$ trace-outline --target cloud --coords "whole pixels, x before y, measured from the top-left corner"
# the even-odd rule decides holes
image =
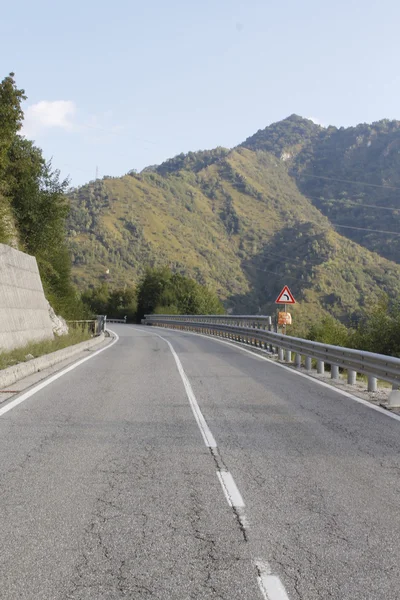
[[[47,101],[43,100],[33,105],[29,106],[25,112],[24,124],[23,125],[22,134],[28,137],[40,134],[52,128],[56,128],[66,131],[70,131],[76,128],[73,120],[76,113],[76,104],[72,101],[67,100]]]

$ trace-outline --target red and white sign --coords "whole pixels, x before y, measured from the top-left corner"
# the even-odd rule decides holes
[[[288,287],[289,286],[285,286],[279,295],[275,302],[275,303],[280,304],[295,304],[296,302],[293,296]]]

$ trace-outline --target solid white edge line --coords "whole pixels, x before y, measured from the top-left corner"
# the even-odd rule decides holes
[[[238,508],[244,508],[245,504],[233,477],[229,471],[217,471],[217,476],[220,482],[226,498],[228,503],[231,507]]]
[[[210,448],[217,448],[217,444],[215,439],[211,432],[198,404],[189,380],[185,372],[178,356],[171,343],[156,332],[155,335],[167,343],[175,361],[179,373],[183,382],[188,399],[197,423],[206,446]]]
[[[248,354],[254,358],[266,361],[270,364],[288,371],[293,374],[304,378],[330,390],[348,398],[386,416],[395,420],[400,421],[400,415],[395,414],[379,406],[377,406],[363,399],[320,380],[313,377],[305,373],[301,373],[295,369],[274,361],[267,357],[258,354],[246,348],[241,347],[241,346],[225,340],[221,340],[215,337],[193,332],[176,330],[168,328],[170,332],[173,331],[183,334],[187,334],[197,336],[223,344],[228,345]]]
[[[61,377],[101,353],[110,348],[119,341],[119,337],[113,330],[107,330],[115,336],[115,340],[105,347],[82,359],[76,362],[57,373],[44,380],[44,381],[30,389],[16,398],[0,409],[0,417],[14,408]]]

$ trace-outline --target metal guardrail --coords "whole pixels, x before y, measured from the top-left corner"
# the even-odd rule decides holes
[[[400,359],[384,355],[316,342],[277,333],[260,328],[237,325],[219,323],[215,321],[215,317],[200,316],[160,315],[146,315],[144,321],[145,325],[152,325],[196,331],[210,335],[216,335],[268,349],[278,354],[278,358],[287,362],[292,362],[292,352],[295,353],[295,366],[300,367],[304,363],[306,369],[311,371],[313,358],[317,361],[317,370],[320,374],[324,373],[326,363],[331,366],[331,379],[339,379],[339,368],[347,369],[347,380],[349,384],[355,384],[357,372],[368,376],[368,391],[376,391],[378,379],[391,383],[396,392],[392,392],[390,406],[400,406],[399,392],[400,380]],[[257,323],[270,317],[244,316],[237,316],[222,317],[230,322],[237,321],[242,318]],[[271,327],[268,321],[266,326]]]
[[[68,326],[74,329],[81,329],[82,332],[90,333],[93,337],[98,336],[105,330],[106,317],[101,315],[100,315],[95,318],[97,319],[81,320],[75,320],[67,321]]]
[[[272,324],[272,316],[254,315],[175,315],[145,315],[145,319],[141,322],[146,325],[146,320],[157,317],[158,320],[178,321],[202,323],[209,323],[229,325],[241,325],[245,327],[271,330]]]
[[[122,319],[119,319],[107,318],[107,323],[119,323],[126,324],[126,317]]]

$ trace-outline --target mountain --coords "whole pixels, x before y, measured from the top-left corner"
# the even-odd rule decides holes
[[[300,191],[325,215],[329,218],[338,231],[365,247],[400,264],[400,121],[383,120],[370,124],[360,124],[355,127],[343,128],[330,127],[324,128],[293,114],[286,119],[259,131],[241,145],[254,151],[269,151],[286,164],[289,173],[295,180]],[[378,229],[378,233],[367,230]]]
[[[288,284],[300,304],[293,308],[298,322],[305,323],[328,312],[343,320],[358,316],[367,303],[376,301],[383,290],[393,297],[400,293],[400,266],[365,248],[337,232],[324,212],[301,192],[299,183],[306,154],[311,155],[325,130],[305,119],[291,118],[250,138],[241,146],[232,150],[222,148],[178,156],[158,166],[118,178],[103,178],[72,191],[70,195],[71,210],[68,226],[69,245],[72,253],[74,281],[82,288],[108,280],[112,286],[135,283],[147,266],[169,265],[173,270],[192,276],[216,290],[231,311],[244,313],[275,311],[274,301],[284,284]]]

